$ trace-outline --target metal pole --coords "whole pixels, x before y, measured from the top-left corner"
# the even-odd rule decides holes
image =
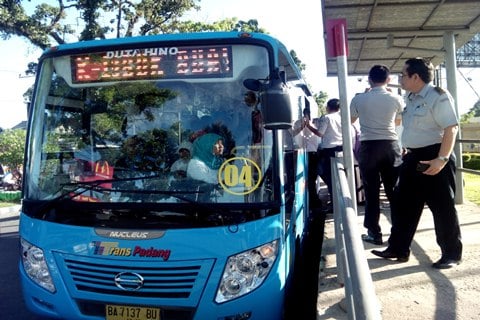
[[[351,197],[355,212],[357,212],[356,190],[354,172],[353,149],[352,145],[351,122],[347,91],[347,84],[348,69],[346,53],[345,25],[341,24],[335,26],[335,46],[342,46],[341,50],[342,54],[337,56],[338,81],[341,118],[342,124],[343,150],[343,156],[344,166],[347,173],[347,178]]]
[[[460,119],[457,100],[457,82],[456,75],[457,71],[456,62],[455,40],[453,31],[448,31],[444,33],[444,45],[446,52],[445,59],[447,82],[447,87],[454,100],[457,117]],[[464,204],[463,175],[462,171],[458,170],[456,172],[456,183],[455,204]],[[457,142],[454,148],[454,152],[457,160],[456,167],[463,167],[462,154],[462,144]],[[458,130],[457,140],[462,138],[460,124]]]

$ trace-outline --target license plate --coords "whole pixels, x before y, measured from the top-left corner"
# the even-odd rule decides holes
[[[106,305],[105,308],[106,320],[160,320],[160,308],[141,307],[133,306],[111,305]]]

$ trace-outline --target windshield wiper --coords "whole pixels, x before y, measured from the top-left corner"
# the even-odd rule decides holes
[[[105,183],[105,180],[94,180],[96,181],[83,182],[67,183],[61,184],[61,187],[55,192],[57,193],[63,191],[60,195],[54,198],[49,200],[43,204],[38,208],[38,212],[43,215],[47,210],[51,208],[52,205],[64,199],[73,199],[87,191],[92,190],[98,187],[98,185]],[[74,186],[74,188],[66,190],[65,189],[66,186]]]
[[[109,191],[122,192],[140,194],[155,195],[153,194],[165,195],[169,195],[177,199],[190,203],[199,203],[196,200],[187,198],[180,196],[183,194],[187,195],[188,194],[193,194],[195,195],[205,193],[204,191],[183,191],[161,190],[147,190],[125,189],[110,189],[102,188],[103,191]]]
[[[98,190],[100,187],[102,191],[114,191],[110,189],[99,186],[107,183],[129,181],[156,178],[162,175],[151,175],[149,176],[144,176],[131,178],[113,179],[96,180],[90,181],[86,181],[70,182],[61,184],[59,189],[55,193],[63,192],[58,196],[50,200],[42,205],[38,208],[39,213],[42,214],[51,207],[55,203],[64,199],[73,199],[87,191],[94,190]],[[67,186],[72,186],[75,188],[65,190]]]
[[[190,191],[170,190],[147,190],[125,189],[115,189],[103,187],[103,184],[123,182],[151,179],[161,177],[164,175],[148,175],[148,176],[114,179],[110,179],[86,181],[82,181],[63,183],[55,193],[63,191],[60,195],[50,200],[38,208],[38,211],[42,214],[46,212],[54,204],[64,199],[73,199],[88,191],[96,191],[103,192],[107,191],[114,192],[121,192],[153,195],[151,194],[169,195],[179,200],[187,202],[187,203],[202,204],[195,199],[182,196],[191,194],[196,195],[205,193],[205,191],[197,190]],[[70,186],[74,188],[66,188]]]

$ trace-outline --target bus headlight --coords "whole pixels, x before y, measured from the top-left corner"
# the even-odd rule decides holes
[[[278,251],[278,239],[259,247],[238,254],[228,258],[216,296],[215,302],[222,303],[237,298],[250,292],[261,285],[267,276],[273,265],[276,259]]]
[[[43,250],[31,244],[23,239],[21,239],[21,252],[23,267],[27,275],[36,283],[45,289],[52,293],[56,291],[45,260]]]

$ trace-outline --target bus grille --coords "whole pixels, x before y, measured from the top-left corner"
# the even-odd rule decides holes
[[[81,298],[83,293],[91,293],[139,298],[187,299],[193,298],[195,300],[199,298],[213,264],[213,260],[204,260],[175,262],[127,261],[108,259],[93,259],[86,257],[73,256],[69,257],[63,256],[63,262],[68,273],[69,287],[76,287],[76,297]],[[143,285],[123,285],[123,289],[117,286],[115,282],[115,277],[122,272],[127,274],[127,278],[133,274],[143,277]]]

